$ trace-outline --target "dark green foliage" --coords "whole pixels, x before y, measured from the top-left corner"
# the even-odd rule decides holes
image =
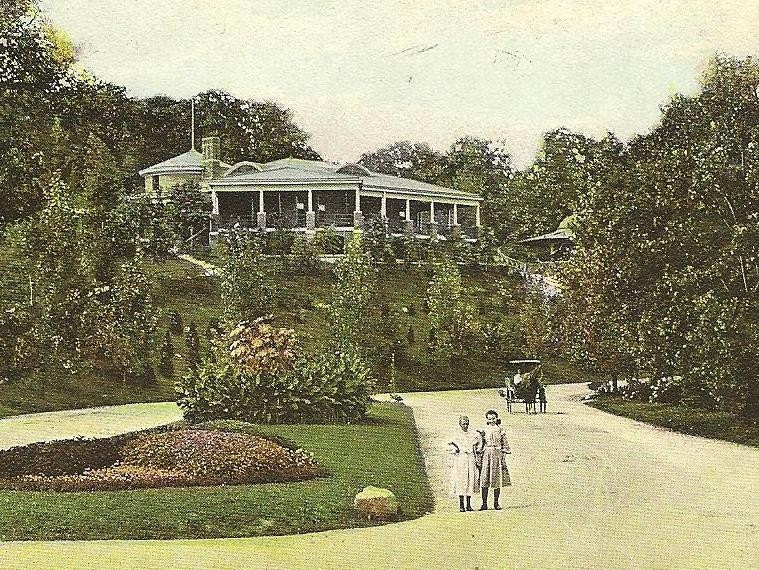
[[[323,230],[317,230],[316,234],[314,237],[314,246],[316,249],[324,254],[339,254],[343,252],[344,248],[344,241],[342,237],[338,236],[334,228],[331,227]]]
[[[184,327],[181,313],[175,310],[170,311],[168,316],[169,326],[169,330],[172,334],[177,335],[181,334],[184,329]]]
[[[113,438],[93,439],[76,438],[78,439],[33,443],[28,445],[14,447],[0,452],[0,480],[27,474],[33,475],[42,474],[54,476],[59,475],[69,475],[82,473],[86,468],[97,469],[109,466],[119,460],[124,436],[111,437]]]
[[[408,331],[406,336],[407,342],[409,345],[413,345],[415,342],[415,335],[414,330],[412,326],[408,326]]]
[[[590,363],[612,379],[649,378],[648,387],[633,384],[629,393],[648,399],[674,402],[683,400],[758,417],[759,374],[755,356],[759,351],[759,307],[756,293],[759,288],[759,199],[756,191],[759,180],[759,99],[756,92],[759,68],[754,60],[718,56],[710,62],[697,96],[673,95],[656,128],[625,146],[605,140],[600,145],[602,156],[585,164],[585,177],[593,183],[579,202],[574,228],[576,248],[563,272],[567,286],[562,303],[561,333],[577,360]]]
[[[169,190],[166,215],[172,227],[173,234],[177,237],[179,248],[190,249],[197,243],[207,243],[207,237],[202,234],[208,230],[208,217],[211,210],[211,199],[209,193],[202,192],[198,183],[192,182],[174,186]]]
[[[200,341],[196,325],[194,321],[192,321],[187,328],[185,335],[185,344],[188,364],[193,369],[197,368],[200,364],[201,360],[201,356]]]
[[[322,252],[319,249],[319,243],[314,239],[309,239],[303,235],[297,235],[292,242],[291,251],[292,261],[291,271],[309,275],[318,274],[322,269],[322,265],[319,257]]]
[[[165,334],[164,340],[160,348],[160,360],[158,369],[161,375],[165,377],[171,377],[174,373],[174,357],[175,351],[171,333],[168,329]]]

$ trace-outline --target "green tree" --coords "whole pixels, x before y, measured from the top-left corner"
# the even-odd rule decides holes
[[[408,141],[400,141],[372,152],[363,153],[358,162],[370,170],[386,174],[419,180],[431,183],[438,183],[445,177],[446,163],[444,155],[431,149],[427,143],[412,143]]]
[[[225,263],[221,271],[222,300],[225,318],[230,322],[238,322],[260,317],[270,312],[275,290],[273,282],[264,266],[260,240],[244,229],[232,230],[226,237],[227,251]]]
[[[457,265],[447,257],[440,257],[432,262],[432,277],[428,285],[426,298],[429,309],[430,331],[430,348],[434,355],[449,362],[452,357],[464,354],[475,327],[473,308],[465,301],[461,275]]]
[[[200,341],[197,327],[194,321],[191,321],[186,330],[185,335],[185,346],[187,350],[187,359],[189,367],[193,369],[197,368],[200,364],[202,360],[201,355]]]
[[[680,383],[679,394],[692,400],[753,414],[757,383],[756,369],[747,354],[759,348],[756,328],[748,325],[757,313],[755,292],[759,284],[757,265],[757,164],[759,99],[756,95],[759,71],[753,61],[718,57],[712,62],[702,82],[701,92],[693,97],[675,96],[664,110],[660,125],[647,135],[635,139],[625,151],[624,169],[600,171],[599,182],[581,200],[576,225],[576,249],[567,271],[569,312],[576,324],[574,337],[577,356],[583,358],[582,349],[596,355],[607,354],[605,367],[623,376],[648,376],[654,384],[653,397],[666,393],[656,388],[667,383]]]
[[[180,240],[183,245],[187,244],[191,247],[196,240],[198,235],[208,228],[208,214],[211,209],[211,200],[209,194],[201,191],[199,184],[194,181],[173,186],[169,191],[168,200],[168,205],[166,213],[173,227],[173,232]]]
[[[335,264],[335,272],[337,281],[332,292],[332,299],[329,307],[332,343],[338,350],[354,350],[361,349],[369,320],[369,311],[376,284],[376,270],[372,267],[370,258],[364,248],[361,232],[354,232],[347,245],[346,255]]]

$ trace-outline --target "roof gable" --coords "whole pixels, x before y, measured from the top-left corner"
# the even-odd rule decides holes
[[[142,176],[147,174],[173,172],[202,172],[203,168],[202,162],[203,154],[192,148],[191,150],[144,169],[138,173]]]

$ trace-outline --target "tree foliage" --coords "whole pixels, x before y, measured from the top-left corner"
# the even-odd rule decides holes
[[[268,313],[271,309],[274,292],[274,284],[263,263],[260,240],[245,229],[237,229],[230,232],[225,238],[226,248],[225,263],[221,273],[221,287],[225,318],[230,322],[238,322],[242,320],[258,318]]]
[[[759,350],[756,322],[759,281],[759,178],[759,121],[759,68],[754,61],[720,57],[713,59],[697,96],[676,95],[664,109],[661,123],[650,134],[636,138],[624,151],[616,167],[594,173],[599,181],[580,200],[576,225],[576,249],[566,273],[568,318],[566,329],[577,357],[596,361],[614,375],[648,377],[656,388],[666,382],[678,384],[677,396],[704,405],[717,405],[755,416],[759,376],[753,355]],[[672,399],[672,389],[652,391]]]
[[[335,271],[337,282],[333,288],[332,299],[329,309],[332,343],[338,350],[351,351],[361,346],[368,319],[370,304],[376,286],[376,271],[372,266],[370,257],[364,249],[362,234],[356,231],[348,242],[346,255],[335,264]]]
[[[464,299],[460,272],[455,262],[446,257],[441,257],[431,262],[432,268],[432,277],[428,285],[426,298],[429,309],[430,328],[436,333],[430,336],[430,350],[433,355],[449,362],[451,357],[463,355],[467,347],[467,341],[475,332],[474,310]]]

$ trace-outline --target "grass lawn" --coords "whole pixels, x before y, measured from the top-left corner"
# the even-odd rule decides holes
[[[400,520],[416,518],[431,510],[433,499],[422,461],[411,410],[400,404],[372,404],[367,422],[355,425],[322,425],[260,426],[233,424],[235,428],[277,435],[292,440],[313,453],[319,463],[329,471],[329,477],[305,482],[198,488],[182,488],[127,491],[61,493],[0,491],[0,540],[166,539],[171,538],[234,537],[299,533],[371,525],[354,517],[352,503],[354,495],[366,485],[390,488],[400,500]]]
[[[589,405],[607,412],[670,429],[686,434],[728,441],[741,444],[759,447],[759,423],[750,421],[726,412],[719,412],[674,405],[630,401],[615,397],[601,396],[589,403]]]

